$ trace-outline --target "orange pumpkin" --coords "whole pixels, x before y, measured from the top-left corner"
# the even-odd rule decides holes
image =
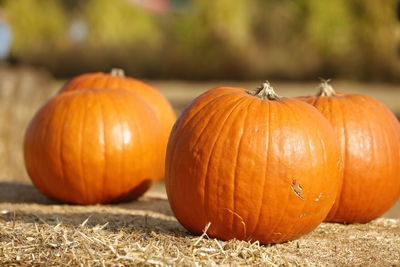
[[[315,108],[296,99],[278,97],[267,82],[257,91],[249,91],[243,88],[221,87],[209,90],[194,100],[177,121],[171,133],[167,150],[166,167],[166,188],[171,208],[181,224],[193,233],[200,234],[208,223],[211,223],[207,234],[224,240],[235,239],[254,241],[258,240],[262,243],[276,243],[294,239],[309,232],[322,222],[333,204],[341,181],[342,173],[340,151],[332,126]]]
[[[162,134],[158,138],[161,142],[160,146],[163,148],[160,153],[158,162],[153,166],[156,173],[157,180],[161,180],[164,176],[165,156],[168,139],[171,129],[176,119],[175,113],[170,103],[156,88],[142,81],[129,77],[125,77],[123,69],[112,69],[110,74],[100,72],[96,73],[89,73],[78,76],[66,83],[60,91],[59,94],[72,91],[89,89],[94,88],[109,88],[118,89],[120,88],[129,90],[136,93],[144,99],[153,109],[157,117],[161,124],[162,129]]]
[[[300,99],[315,106],[332,124],[339,139],[344,162],[344,173],[343,184],[340,190],[336,201],[326,220],[331,222],[364,223],[379,217],[393,205],[399,197],[400,193],[400,125],[391,111],[380,102],[370,97],[358,94],[336,93],[326,80],[321,84],[320,93],[314,96],[302,97]]]
[[[147,190],[154,179],[151,171],[157,161],[162,149],[156,141],[161,132],[159,122],[152,108],[138,95],[127,90],[118,89],[89,89],[87,90],[66,92],[56,96],[44,105],[36,114],[32,120],[26,132],[24,142],[24,158],[27,171],[33,182],[40,191],[51,198],[61,201],[79,204],[91,204],[133,199],[137,198]]]

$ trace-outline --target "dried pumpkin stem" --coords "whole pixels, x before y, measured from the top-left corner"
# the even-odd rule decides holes
[[[285,98],[276,94],[273,88],[270,84],[269,81],[265,81],[257,90],[250,91],[246,91],[250,94],[264,100],[282,100]]]
[[[112,68],[110,72],[111,75],[114,76],[124,78],[125,76],[124,70],[119,68]]]
[[[328,79],[324,79],[320,78],[321,82],[320,81],[319,88],[320,90],[318,94],[316,95],[321,96],[335,96],[337,95],[335,91],[331,85],[328,83],[332,80]]]

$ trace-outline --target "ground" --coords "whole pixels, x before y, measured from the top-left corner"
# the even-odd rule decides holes
[[[10,183],[3,183],[0,192],[0,265],[104,265],[111,266],[137,264],[148,265],[212,265],[217,264],[286,265],[313,266],[362,265],[389,266],[400,265],[400,219],[381,218],[367,224],[346,225],[331,223],[324,223],[311,233],[295,241],[274,245],[263,245],[241,241],[226,242],[204,236],[195,236],[186,231],[175,219],[170,209],[165,195],[159,185],[138,201],[115,205],[105,205],[87,206],[65,205],[49,200],[38,192],[33,186]]]
[[[210,238],[205,234],[201,236],[195,236],[186,231],[177,221],[171,212],[162,183],[154,186],[146,195],[137,201],[115,205],[82,206],[61,204],[48,199],[41,194],[30,184],[23,167],[21,149],[22,136],[29,120],[37,109],[41,105],[59,88],[63,81],[56,81],[44,73],[23,69],[21,70],[0,70],[0,170],[0,252],[0,265],[21,266],[57,265],[112,266],[137,264],[142,265],[234,265],[239,264],[268,266],[273,265],[327,266],[348,265],[400,266],[400,205],[398,204],[381,218],[367,224],[348,225],[328,223],[324,223],[311,233],[297,240],[277,245],[263,245],[239,241],[222,241]],[[204,82],[150,81],[155,85],[170,99],[178,113],[196,96],[205,90],[223,84],[253,88],[257,86],[257,82]],[[375,97],[385,103],[396,113],[400,114],[400,92],[395,85],[361,84],[334,81],[333,85],[343,91],[362,92]],[[284,83],[274,82],[275,88],[280,95],[291,96],[315,93],[316,83]]]

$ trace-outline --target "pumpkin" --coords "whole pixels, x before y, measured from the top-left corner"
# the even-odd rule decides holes
[[[366,95],[342,93],[337,92],[324,80],[320,86],[320,91],[316,96],[301,97],[300,99],[315,106],[332,124],[339,140],[344,161],[344,171],[343,184],[339,190],[337,199],[326,220],[331,222],[362,223],[368,222],[382,215],[396,202],[400,194],[400,126],[396,118],[390,110],[378,101]]]
[[[112,88],[117,89],[122,88],[136,93],[144,99],[153,109],[157,117],[161,124],[162,130],[161,136],[158,137],[161,143],[160,145],[163,149],[160,150],[160,154],[158,158],[158,162],[154,165],[154,171],[156,171],[157,180],[161,180],[164,176],[165,156],[168,139],[171,129],[176,119],[175,113],[170,103],[156,88],[142,81],[130,77],[126,77],[122,69],[112,69],[110,74],[100,72],[96,73],[88,73],[75,77],[64,85],[59,92],[59,94],[72,91],[89,89],[94,88]]]
[[[256,90],[231,87],[219,87],[206,92],[194,100],[177,121],[171,133],[167,150],[166,167],[166,190],[171,207],[179,222],[192,233],[200,234],[210,222],[207,235],[225,240],[235,239],[273,243],[283,242],[297,238],[311,231],[323,221],[334,202],[342,176],[342,166],[339,147],[332,127],[326,119],[312,106],[294,99],[278,97],[268,83],[264,83],[262,87]]]
[[[155,179],[151,171],[157,161],[162,149],[156,141],[160,134],[160,125],[153,109],[138,95],[127,90],[117,89],[89,89],[87,90],[66,92],[56,96],[44,105],[35,115],[29,125],[24,138],[24,158],[27,171],[34,184],[41,192],[49,197],[60,201],[79,204],[92,204],[134,199],[138,197],[146,191]]]

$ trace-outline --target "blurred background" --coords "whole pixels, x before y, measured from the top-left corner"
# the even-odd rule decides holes
[[[0,0],[1,27],[0,32],[3,51],[7,40],[11,40],[7,57],[10,62],[44,68],[58,78],[66,78],[83,72],[105,70],[117,65],[132,75],[146,78],[199,80],[208,79],[262,79],[309,80],[319,76],[370,81],[400,82],[400,24],[397,12],[397,0],[378,1],[374,0],[339,0],[331,1],[307,0],[153,0]],[[5,59],[5,52],[0,52]]]
[[[159,88],[173,104],[178,114],[192,99],[203,91],[219,85],[232,85],[254,88],[266,79],[270,80],[280,95],[295,96],[315,93],[319,77],[332,78],[334,87],[342,91],[367,94],[381,100],[396,113],[400,115],[400,5],[398,0],[338,0],[332,1],[310,0],[80,0],[0,0],[0,181],[29,183],[22,161],[22,137],[28,123],[35,111],[53,95],[67,79],[85,72],[108,71],[113,67],[123,68],[128,75],[145,80]],[[400,206],[395,213],[390,213],[400,217]]]

